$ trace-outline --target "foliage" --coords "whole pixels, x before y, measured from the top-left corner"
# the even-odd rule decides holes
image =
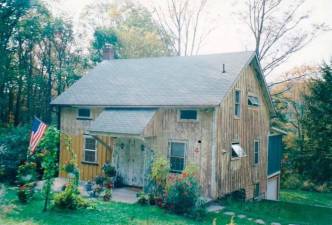
[[[223,225],[229,222],[230,217],[222,214],[223,213],[213,214],[208,214],[203,220],[199,221],[184,217],[179,215],[171,214],[164,210],[156,207],[147,206],[143,207],[137,204],[129,204],[110,201],[111,202],[96,201],[96,209],[78,210],[72,210],[68,211],[60,210],[51,210],[46,213],[41,212],[40,208],[44,202],[40,199],[36,198],[27,205],[21,204],[16,204],[16,209],[6,213],[0,209],[0,224],[20,224],[24,221],[33,221],[33,225],[40,225],[79,224],[97,225],[105,223],[106,224],[130,224],[145,225],[149,224],[158,225],[172,225],[176,224],[187,225],[211,225],[213,218],[217,218],[217,225]],[[17,203],[13,200],[15,197],[15,193],[9,187],[4,198],[10,202]],[[237,222],[242,225],[255,225],[255,223],[246,219],[238,219]],[[5,201],[0,201],[0,207],[2,210],[2,205],[8,203]]]
[[[78,49],[73,47],[74,43],[72,25],[59,18],[55,18],[40,1],[26,1],[8,0],[1,4],[0,15],[1,19],[0,34],[0,110],[0,123],[7,126],[13,123],[16,126],[20,124],[30,123],[34,114],[49,124],[52,120],[52,109],[50,103],[52,97],[56,96],[63,92],[65,88],[72,84],[87,67],[86,61]]]
[[[321,69],[322,75],[321,79],[313,80],[309,88],[310,94],[305,96],[305,114],[303,122],[306,136],[304,152],[302,152],[303,156],[302,167],[300,168],[311,180],[321,184],[325,182],[332,183],[332,139],[327,137],[332,137],[332,62],[328,65],[324,65]]]
[[[77,164],[77,156],[73,149],[72,148],[72,141],[71,137],[63,133],[61,133],[61,137],[65,145],[65,148],[67,152],[68,150],[70,160],[69,162],[65,162],[63,168],[62,168],[68,175],[70,179],[70,183],[71,181],[74,185],[78,186],[79,182],[80,174]]]
[[[27,161],[25,163],[19,166],[17,174],[17,182],[19,186],[17,192],[18,199],[23,203],[27,202],[33,197],[35,184],[36,178],[36,163]]]
[[[169,47],[170,43],[169,36],[166,34],[161,36],[161,27],[155,23],[150,12],[142,6],[130,2],[126,2],[121,4],[106,4],[101,5],[95,4],[93,5],[95,12],[90,11],[84,15],[85,19],[98,11],[101,11],[97,18],[104,18],[104,20],[100,22],[99,26],[91,24],[97,20],[96,16],[85,21],[92,26],[94,31],[94,35],[92,45],[90,50],[91,54],[91,60],[95,63],[102,61],[102,51],[106,44],[110,44],[115,51],[115,58],[135,58],[142,57],[163,56],[173,54]],[[105,8],[109,9],[110,13],[102,14],[105,12]],[[106,21],[112,21],[111,24]]]
[[[167,206],[170,210],[178,214],[190,214],[195,208],[197,203],[200,196],[200,188],[198,180],[192,176],[187,176],[182,174],[177,176],[175,180],[170,184],[166,194],[167,198],[166,200]]]
[[[117,176],[116,175],[116,170],[114,166],[113,166],[108,162],[106,162],[103,166],[102,168],[106,176],[111,177]]]
[[[81,208],[86,208],[91,206],[91,204],[86,200],[81,197],[77,188],[76,186],[71,183],[69,183],[64,191],[60,193],[55,194],[54,198],[54,202],[55,206],[56,207],[60,209],[68,209],[75,210]]]
[[[151,169],[151,179],[154,183],[156,186],[155,191],[157,195],[162,195],[166,188],[166,184],[168,175],[169,175],[170,167],[168,160],[162,157],[158,157],[153,161]]]
[[[106,188],[103,195],[103,200],[106,201],[110,201],[112,197],[112,189],[108,188]]]
[[[43,149],[41,153],[40,152],[42,159],[41,165],[43,169],[43,181],[44,179],[43,191],[45,200],[44,209],[42,210],[46,211],[48,206],[49,200],[52,194],[52,187],[54,179],[54,178],[57,174],[58,169],[58,165],[57,161],[58,157],[58,148],[60,133],[55,127],[49,126],[43,138],[40,143],[40,148]]]
[[[0,128],[0,164],[1,166],[0,181],[5,181],[13,183],[17,174],[18,166],[26,159],[27,155],[27,151],[29,142],[30,128],[27,126],[17,126],[19,127]]]
[[[291,202],[301,204],[318,206],[332,208],[332,194],[331,192],[327,193],[321,193],[308,191],[290,190],[281,189],[280,194],[280,201],[287,202]]]

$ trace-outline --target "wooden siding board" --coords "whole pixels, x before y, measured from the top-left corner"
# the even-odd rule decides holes
[[[218,180],[218,196],[226,194],[243,188],[247,190],[248,198],[252,197],[253,184],[257,182],[261,184],[262,193],[266,191],[266,168],[267,136],[269,132],[269,112],[262,91],[254,71],[250,66],[243,70],[238,80],[230,92],[225,98],[220,108],[218,123],[218,138],[217,143],[219,163]],[[231,160],[231,152],[230,148],[232,141],[237,139],[247,152],[247,156],[237,160]],[[241,110],[240,119],[234,119],[234,94],[236,89],[241,90]],[[253,161],[252,156],[254,151],[253,147],[254,139],[260,139],[261,149],[260,162],[257,167],[253,166]],[[258,109],[254,109],[248,108],[247,101],[248,92],[254,93],[259,97],[261,104]],[[223,153],[224,149],[228,152]]]

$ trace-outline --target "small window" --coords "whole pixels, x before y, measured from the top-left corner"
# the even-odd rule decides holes
[[[248,105],[251,106],[258,107],[259,105],[259,101],[258,97],[254,96],[248,96]]]
[[[180,110],[179,114],[180,112],[179,119],[182,120],[197,120],[197,116],[198,116],[197,110]]]
[[[181,142],[170,142],[170,168],[172,172],[180,172],[184,169],[185,165],[185,150],[186,144]]]
[[[254,143],[254,163],[255,165],[259,163],[259,159],[260,147],[260,142],[257,140],[255,140]]]
[[[91,119],[91,113],[90,109],[86,108],[79,108],[77,114],[77,118],[82,119]]]
[[[254,187],[254,198],[258,198],[260,195],[260,184],[258,183],[256,183]]]
[[[240,102],[241,94],[240,96],[241,92],[238,90],[236,90],[235,93],[235,109],[234,114],[236,117],[240,117]]]
[[[89,136],[85,136],[84,139],[84,160],[85,162],[96,163],[97,161],[97,144],[95,139]]]
[[[232,151],[232,158],[237,158],[246,156],[246,154],[244,150],[240,145],[239,143],[233,143],[231,147]]]

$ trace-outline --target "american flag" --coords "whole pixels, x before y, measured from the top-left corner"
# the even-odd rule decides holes
[[[30,141],[29,147],[31,155],[32,154],[34,153],[35,149],[43,136],[44,133],[47,127],[48,126],[37,118],[34,118],[33,122],[32,123],[32,129]]]

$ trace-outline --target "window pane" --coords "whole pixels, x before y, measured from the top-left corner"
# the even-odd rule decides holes
[[[260,186],[258,182],[256,185],[255,183],[254,197],[259,197],[260,191]]]
[[[259,106],[259,101],[257,97],[253,96],[248,96],[248,105],[253,106]]]
[[[90,118],[90,109],[89,109],[82,108],[78,109],[78,117],[86,117]]]
[[[246,154],[243,148],[238,144],[232,144],[232,157],[242,157],[246,155]]]
[[[235,104],[235,114],[236,116],[240,116],[240,104]]]
[[[238,91],[235,91],[235,101],[236,103],[240,103],[240,91],[236,90]]]
[[[84,157],[85,155],[85,161],[90,162],[95,162],[96,160],[96,152],[94,151],[85,151]]]
[[[85,149],[95,150],[96,148],[96,143],[95,139],[91,138],[85,138]]]
[[[180,119],[186,119],[197,120],[197,111],[195,110],[180,110]]]
[[[178,143],[172,142],[171,145],[171,157],[184,157],[185,145],[184,143]]]
[[[257,141],[255,141],[255,144],[254,149],[255,147],[254,152],[254,163],[257,164],[258,164],[259,160],[259,142]]]
[[[172,157],[170,159],[170,167],[172,171],[182,171],[184,168],[184,158],[180,158]]]

